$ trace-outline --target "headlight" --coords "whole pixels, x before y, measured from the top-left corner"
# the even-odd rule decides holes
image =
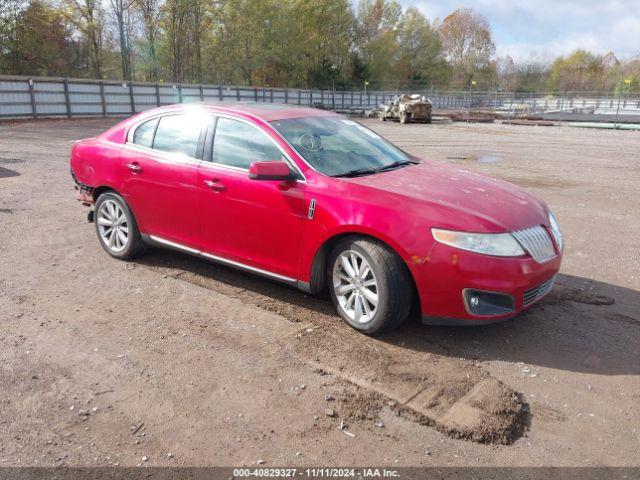
[[[432,228],[432,234],[435,240],[441,243],[464,250],[470,251],[482,254],[497,256],[512,257],[521,256],[525,254],[524,250],[511,234],[507,233],[497,234],[484,234],[450,231]]]
[[[553,213],[549,212],[549,220],[551,228],[551,232],[553,236],[559,251],[562,251],[563,247],[563,236],[556,218]]]

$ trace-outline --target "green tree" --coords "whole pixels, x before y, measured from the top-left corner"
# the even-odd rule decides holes
[[[397,68],[400,84],[406,86],[424,86],[436,84],[442,85],[448,81],[451,73],[450,68],[443,56],[442,45],[438,33],[432,27],[426,18],[415,7],[411,7],[406,10],[400,27],[398,39],[400,47],[400,57]]]
[[[306,87],[329,88],[337,72],[344,70],[348,62],[354,36],[355,20],[347,0],[293,0],[292,5],[292,12],[301,28],[298,38],[297,54],[302,61],[298,68],[298,76],[302,78]]]
[[[61,13],[39,0],[30,0],[23,9],[9,11],[10,20],[2,27],[3,31],[0,35],[1,41],[3,70],[13,74],[24,75],[45,75],[70,76],[74,70],[75,51],[70,28]],[[2,15],[3,19],[7,14],[5,10]]]
[[[631,94],[640,94],[640,77],[636,76],[630,76],[625,78],[621,79],[616,87],[616,94],[628,95]]]
[[[399,30],[403,19],[402,10],[397,0],[361,0],[358,10],[357,21],[357,40],[356,44],[357,52],[367,66],[367,70],[370,76],[369,80],[373,87],[390,86],[397,87],[398,77],[396,67],[402,53],[398,39]],[[362,88],[362,84],[356,87]]]
[[[17,24],[21,14],[26,9],[27,1],[7,0],[0,0],[0,73],[15,73],[13,70],[16,59],[14,49]]]
[[[353,14],[347,0],[226,0],[218,3],[211,16],[211,28],[205,55],[218,82],[260,86],[311,87],[328,88],[341,77],[348,74],[354,26]]]
[[[216,21],[215,34],[217,38],[214,51],[210,52],[215,67],[219,68],[218,76],[222,83],[234,83],[239,82],[246,85],[253,85],[254,71],[260,67],[266,53],[266,33],[272,31],[277,10],[277,6],[274,1],[221,0],[216,13]]]
[[[548,84],[549,89],[553,91],[574,91],[597,90],[602,89],[604,68],[601,56],[594,55],[593,53],[583,50],[576,50],[566,57],[559,57],[553,62],[551,66]]]
[[[636,95],[640,94],[640,56],[628,60],[627,62],[618,65],[618,74],[616,86],[616,93],[621,93],[624,95]]]

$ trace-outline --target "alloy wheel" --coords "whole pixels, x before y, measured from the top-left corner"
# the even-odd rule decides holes
[[[373,271],[367,260],[359,253],[353,250],[342,251],[337,258],[333,267],[333,288],[340,308],[347,317],[355,322],[366,323],[373,319],[377,310],[379,301],[379,291],[377,281]]]
[[[126,248],[129,238],[129,227],[122,207],[115,201],[108,199],[101,203],[99,209],[97,217],[98,230],[102,241],[109,250],[115,253],[120,253]]]

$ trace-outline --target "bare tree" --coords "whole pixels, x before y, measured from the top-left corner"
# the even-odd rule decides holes
[[[189,0],[167,0],[165,7],[165,29],[169,53],[168,57],[171,74],[171,80],[174,82],[182,82],[184,73],[184,55],[187,48],[187,30],[189,10]]]
[[[470,82],[473,75],[489,67],[495,50],[490,27],[488,21],[484,17],[470,9],[459,9],[447,16],[442,23],[439,29],[444,50],[453,67],[456,79],[466,84]]]
[[[162,0],[134,0],[135,7],[140,12],[144,25],[148,51],[148,77],[150,81],[158,81],[158,72],[157,49],[156,45],[160,30],[159,25],[161,14]]]
[[[103,30],[101,0],[63,0],[59,10],[69,22],[73,24],[86,38],[89,45],[91,69],[92,76],[96,78],[102,78],[103,74],[103,70],[102,51],[103,47],[102,42]]]
[[[129,35],[130,15],[130,10],[133,4],[133,0],[109,0],[113,12],[116,19],[119,37],[121,60],[123,80],[132,80],[131,48]]]
[[[193,39],[194,47],[195,77],[197,82],[202,82],[202,35],[207,13],[207,0],[193,0],[191,6]]]

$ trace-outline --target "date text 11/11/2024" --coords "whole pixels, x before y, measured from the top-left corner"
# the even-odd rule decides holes
[[[365,468],[361,469],[345,468],[307,468],[303,469],[289,468],[242,468],[233,470],[233,478],[252,477],[281,477],[328,478],[397,478],[401,475],[398,470],[383,468]]]

